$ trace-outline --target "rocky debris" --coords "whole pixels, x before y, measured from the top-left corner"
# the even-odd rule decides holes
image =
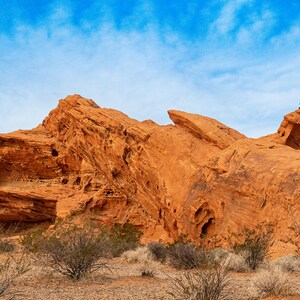
[[[234,231],[246,226],[252,226],[263,221],[272,222],[276,228],[276,241],[287,241],[287,231],[295,216],[290,216],[283,206],[288,202],[292,202],[296,211],[299,212],[299,180],[300,162],[299,158],[300,116],[298,111],[286,116],[277,133],[260,139],[251,139],[211,118],[177,111],[168,111],[174,125],[161,126],[151,121],[139,122],[116,110],[101,108],[94,102],[75,94],[62,100],[38,128],[28,131],[21,131],[0,135],[0,199],[6,206],[0,216],[2,222],[23,219],[31,222],[44,220],[48,216],[64,217],[76,213],[83,213],[103,224],[132,223],[144,231],[144,240],[160,240],[171,241],[184,234],[197,241],[205,236],[208,240],[214,236],[222,236],[230,226]],[[36,201],[39,205],[38,211],[26,209]],[[12,193],[19,200],[17,205],[11,197]],[[38,198],[32,196],[33,191],[37,192]],[[22,212],[23,207],[27,213]]]

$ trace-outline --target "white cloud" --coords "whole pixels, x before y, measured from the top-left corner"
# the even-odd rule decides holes
[[[284,114],[296,108],[300,91],[298,82],[300,70],[300,55],[278,44],[276,52],[267,47],[257,53],[248,45],[241,45],[238,40],[232,44],[221,44],[200,41],[186,43],[170,30],[167,44],[160,40],[155,23],[142,32],[130,31],[118,31],[108,24],[85,36],[63,20],[69,20],[70,14],[64,6],[53,10],[52,17],[57,20],[46,22],[37,29],[19,24],[17,38],[10,40],[5,36],[0,37],[0,70],[0,132],[6,132],[22,128],[29,129],[38,125],[51,109],[55,107],[59,99],[69,94],[79,93],[88,98],[93,98],[100,106],[116,108],[139,120],[150,118],[159,123],[169,123],[166,109],[178,109],[213,117],[251,136],[258,136],[276,131]],[[223,13],[223,21],[218,20],[221,30],[228,31],[233,26],[236,11],[249,1],[231,1],[232,7]],[[256,32],[260,33],[268,22],[272,23],[273,16],[266,13],[262,19],[254,18],[245,29],[250,37]],[[292,44],[292,32],[288,38]],[[146,7],[150,13],[152,7]]]
[[[237,26],[237,15],[239,11],[243,6],[251,3],[253,1],[245,0],[228,0],[230,1],[226,1],[226,3],[222,8],[220,12],[220,14],[211,27],[211,32],[210,34],[224,35],[228,33],[232,30]]]

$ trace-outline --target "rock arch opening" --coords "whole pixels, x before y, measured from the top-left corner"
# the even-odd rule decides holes
[[[300,149],[300,124],[295,124],[293,127],[293,128],[286,141],[286,145],[291,147],[295,149]]]

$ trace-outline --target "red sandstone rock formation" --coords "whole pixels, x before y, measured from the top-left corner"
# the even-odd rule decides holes
[[[263,221],[274,222],[276,229],[276,244],[285,243],[288,238],[287,230],[299,211],[300,154],[298,150],[300,143],[300,116],[298,111],[286,116],[277,134],[258,139],[250,139],[213,119],[177,111],[168,111],[174,125],[161,126],[151,121],[138,122],[115,110],[101,108],[91,100],[74,95],[60,101],[58,107],[51,112],[41,125],[31,131],[21,131],[0,135],[0,221],[21,221],[37,222],[56,217],[64,217],[78,212],[106,224],[130,222],[143,230],[145,240],[161,239],[168,241],[175,239],[181,234],[186,234],[198,241],[203,234],[209,237],[225,234],[229,225],[233,230],[241,229],[242,225],[250,226]],[[295,213],[291,216],[283,207],[291,202]]]

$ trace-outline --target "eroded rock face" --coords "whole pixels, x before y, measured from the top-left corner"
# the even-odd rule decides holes
[[[300,149],[300,109],[297,109],[296,111],[288,114],[284,116],[284,119],[281,124],[276,134],[274,134],[264,137],[263,139],[286,145],[295,149]]]
[[[151,121],[138,122],[115,110],[101,108],[91,100],[75,95],[61,100],[57,108],[53,110],[40,126],[30,131],[19,131],[0,136],[0,204],[0,221],[41,221],[54,216],[63,217],[79,212],[105,224],[123,223],[130,222],[144,231],[144,240],[160,240],[170,241],[185,233],[198,242],[204,236],[208,239],[213,236],[225,234],[229,225],[234,231],[240,229],[242,225],[250,226],[263,221],[276,222],[276,240],[283,240],[289,221],[282,206],[285,201],[292,201],[297,212],[299,207],[299,176],[300,164],[298,148],[299,143],[298,120],[298,111],[285,117],[285,122],[275,135],[259,139],[250,139],[213,119],[177,111],[168,111],[175,125],[160,126]],[[282,128],[286,128],[283,142]]]

